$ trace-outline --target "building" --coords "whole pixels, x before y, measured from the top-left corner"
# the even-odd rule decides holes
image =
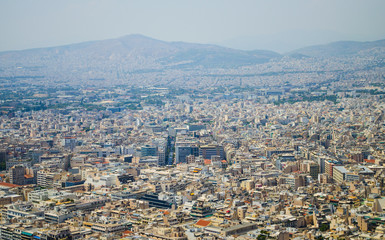
[[[166,165],[166,149],[162,148],[161,147],[158,151],[158,164],[159,166],[163,166]]]
[[[6,168],[6,163],[8,158],[7,155],[7,151],[4,149],[0,149],[0,171],[3,170],[7,169]]]
[[[53,186],[54,180],[55,177],[57,173],[56,172],[52,172],[47,170],[39,170],[37,173],[37,184],[40,186],[45,187],[49,187]]]
[[[272,148],[268,148],[266,151],[266,157],[270,158],[273,154],[293,154],[294,152],[294,150],[291,150],[287,149],[289,150],[280,149]]]
[[[341,166],[341,163],[337,161],[333,160],[327,160],[329,161],[325,161],[325,173],[330,176],[329,177],[333,178],[333,174],[334,166]]]
[[[157,147],[155,146],[146,145],[141,147],[141,157],[153,156],[157,156]]]
[[[204,129],[206,129],[205,125],[204,125],[191,124],[187,125],[188,130],[191,131],[198,131]]]
[[[44,213],[44,217],[46,221],[53,224],[57,224],[65,222],[68,218],[69,219],[73,218],[73,214],[71,211],[65,210],[60,210],[56,209],[53,211],[47,211]]]
[[[277,169],[282,170],[287,164],[285,163],[290,162],[295,162],[296,160],[294,156],[295,155],[287,154],[280,154],[276,160],[275,163]]]
[[[23,200],[23,196],[15,194],[10,194],[12,195],[8,195],[0,196],[0,207],[7,205],[20,200],[21,201]]]
[[[172,205],[172,204],[166,201],[160,200],[159,199],[158,195],[154,194],[146,194],[141,197],[140,196],[140,200],[146,201],[149,203],[149,207],[153,207],[163,209],[171,209]]]
[[[313,164],[309,164],[308,169],[310,176],[315,180],[319,179],[318,178],[319,170],[320,169],[318,165],[319,164],[314,163]]]
[[[25,170],[26,168],[22,165],[15,165],[17,166],[13,166],[10,170],[10,183],[13,184],[20,185],[24,185],[25,183],[25,179],[24,174],[25,176]]]
[[[83,156],[79,155],[81,156],[76,156],[71,158],[70,163],[71,168],[80,167],[82,167],[84,164],[87,158],[84,154]]]
[[[68,148],[72,150],[76,147],[77,140],[76,137],[65,137],[62,141],[62,143],[63,147]]]
[[[191,151],[191,146],[176,146],[175,151],[175,164],[182,163],[186,162],[186,157],[190,155],[191,155],[192,149]]]
[[[119,221],[121,222],[115,221],[106,221],[108,222],[98,223],[93,223],[91,227],[91,230],[97,232],[103,233],[104,234],[113,233],[117,233],[122,232],[131,228],[131,223],[127,222]]]
[[[200,146],[199,151],[199,155],[203,157],[203,159],[211,159],[211,157],[216,155],[221,157],[219,158],[222,160],[226,159],[225,158],[225,155],[223,147],[219,145],[202,145],[204,146]]]
[[[47,189],[42,189],[44,190],[38,190],[32,191],[28,193],[28,201],[34,203],[40,203],[41,201],[45,201],[49,199],[49,194]]]
[[[39,235],[37,233],[36,235],[37,229],[30,226],[26,226],[20,227],[20,225],[18,224],[10,224],[12,225],[8,225],[2,226],[0,228],[0,239],[9,240],[17,240],[21,239],[26,240],[31,239],[41,239]]]
[[[325,158],[321,157],[318,157],[316,160],[319,166],[319,173],[325,173],[325,162],[326,162]]]
[[[193,217],[202,218],[208,217],[213,215],[213,211],[210,206],[207,205],[203,202],[205,201],[199,201],[198,199],[198,201],[194,203],[191,209],[190,215]]]
[[[6,170],[8,170],[14,166],[18,165],[22,165],[26,167],[31,167],[32,165],[32,163],[31,159],[27,159],[25,160],[8,160],[6,163]]]
[[[292,188],[297,189],[299,187],[304,186],[306,185],[306,181],[305,176],[301,175],[297,176],[290,175],[290,176],[283,178],[285,179],[285,183],[292,187]]]
[[[176,164],[180,163],[184,163],[188,161],[186,159],[188,155],[198,156],[199,154],[199,149],[196,145],[189,143],[176,143],[175,152],[175,162]]]
[[[340,166],[334,166],[333,169],[333,180],[338,183],[343,183],[341,182],[345,181],[346,175],[348,172],[345,168],[346,167]]]

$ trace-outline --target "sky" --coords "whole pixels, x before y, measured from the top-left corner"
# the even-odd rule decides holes
[[[241,49],[268,49],[280,52],[284,52],[309,45],[327,43],[332,41],[343,40],[369,41],[385,39],[385,0],[379,0],[32,0],[0,0],[0,51],[16,50],[63,45],[87,41],[109,39],[132,34],[140,34],[166,41],[179,41],[216,44]]]

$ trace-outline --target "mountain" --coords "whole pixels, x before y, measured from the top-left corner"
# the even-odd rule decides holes
[[[281,53],[289,52],[293,50],[301,48],[305,46],[310,46],[327,43],[334,42],[343,39],[355,39],[358,37],[346,35],[338,32],[317,29],[309,30],[302,30],[298,29],[269,34],[263,34],[247,36],[242,36],[231,39],[228,39],[217,43],[218,45],[232,48],[245,50],[260,49],[267,49]]]
[[[64,46],[16,51],[0,52],[0,86],[27,86],[31,84],[50,86],[65,86],[70,85],[99,86],[103,85],[178,86],[189,88],[203,88],[213,86],[280,86],[288,83],[298,85],[328,82],[349,78],[366,74],[378,75],[378,69],[384,68],[383,60],[385,56],[385,40],[370,42],[338,42],[299,49],[283,56],[273,51],[259,50],[250,51],[227,48],[216,45],[161,41],[140,35],[129,35],[120,38],[80,43]],[[328,65],[323,61],[319,61],[319,57],[339,57],[328,59]]]
[[[214,45],[197,44],[180,42],[167,42],[154,39],[140,35],[128,35],[121,38],[81,43],[65,46],[27,50],[4,52],[0,53],[0,67],[6,66],[11,64],[16,65],[28,66],[35,65],[50,67],[55,65],[66,69],[75,67],[79,70],[89,68],[113,68],[119,66],[119,69],[124,69],[128,71],[134,71],[146,69],[183,68],[195,68],[197,67],[204,68],[237,67],[241,66],[264,63],[268,61],[272,58],[280,57],[280,55],[271,51],[245,51],[226,48]]]
[[[345,41],[334,42],[329,44],[312,46],[301,48],[288,53],[289,56],[293,55],[297,56],[299,55],[311,57],[346,57],[355,55],[360,56],[369,55],[374,56],[378,55],[385,56],[385,40],[379,40],[377,41],[367,42]]]

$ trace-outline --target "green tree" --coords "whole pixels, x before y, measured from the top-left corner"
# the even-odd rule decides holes
[[[324,232],[329,230],[329,224],[324,223],[322,224],[321,225],[319,229],[321,232]]]
[[[259,236],[258,234],[257,240],[266,240],[267,238],[267,236],[265,235],[260,234]]]

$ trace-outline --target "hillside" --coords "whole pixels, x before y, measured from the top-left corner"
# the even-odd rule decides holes
[[[376,81],[382,81],[379,74],[384,71],[385,40],[370,42],[339,42],[299,49],[283,56],[275,52],[262,50],[246,51],[222,47],[214,45],[179,42],[166,42],[139,35],[128,35],[121,38],[80,43],[64,46],[16,51],[0,52],[0,82],[2,86],[26,86],[30,84],[48,86],[66,86],[71,85],[94,86],[108,85],[145,86],[176,86],[190,88],[237,85],[238,86],[280,86],[284,84],[290,84],[299,86],[323,83],[328,84],[334,81],[346,79],[362,79],[362,76],[371,76]]]
[[[355,55],[361,55],[359,56],[368,55],[380,55],[385,56],[385,40],[378,40],[380,41],[366,42],[344,41],[329,43],[330,44],[311,46],[307,47],[298,49],[287,54],[289,55],[301,55],[311,57],[343,57]]]
[[[202,68],[231,67],[235,67],[254,64],[264,63],[275,57],[281,57],[276,53],[268,51],[244,51],[226,48],[213,45],[187,43],[179,42],[166,42],[139,35],[129,35],[120,38],[107,40],[88,42],[57,47],[26,50],[5,52],[0,53],[0,66],[4,66],[21,65],[30,67],[34,65],[43,66],[51,68],[55,66],[66,69],[77,66],[78,70],[84,70],[90,68],[106,68],[106,70],[113,70],[114,66],[130,71],[149,69],[178,68],[183,67],[193,68],[198,67]]]

